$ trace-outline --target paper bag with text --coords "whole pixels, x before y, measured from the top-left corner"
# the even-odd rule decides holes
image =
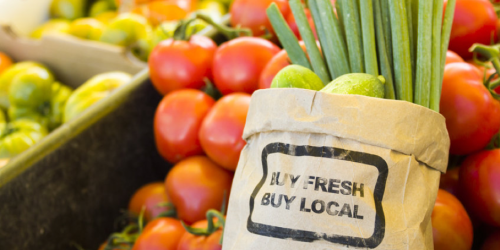
[[[243,136],[247,143],[241,154],[232,187],[222,250],[270,249],[274,250],[347,249],[382,249],[386,250],[407,249],[433,249],[431,215],[436,197],[441,173],[446,171],[448,158],[449,140],[443,116],[426,108],[405,102],[350,95],[336,95],[300,89],[272,89],[256,91],[252,98]]]

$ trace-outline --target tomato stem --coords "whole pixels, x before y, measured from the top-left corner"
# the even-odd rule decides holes
[[[167,208],[167,210],[162,212],[155,217],[156,218],[160,218],[169,217],[173,218],[177,216],[177,213],[173,204],[174,203],[168,202],[161,202],[156,205],[156,207],[165,208]]]
[[[183,226],[187,232],[193,235],[202,236],[208,236],[212,234],[220,228],[224,228],[225,224],[225,219],[223,215],[219,212],[213,209],[207,211],[206,216],[208,223],[207,228],[195,228],[187,225],[183,222],[181,222]],[[218,220],[215,224],[214,222],[214,218],[217,218]]]
[[[495,92],[495,88],[500,87],[500,79],[493,79],[500,74],[500,46],[498,45],[489,46],[481,44],[475,44],[470,48],[470,52],[478,53],[487,59],[487,61],[491,62],[496,71],[496,72],[489,77],[485,82],[485,86],[487,87],[491,94],[495,99],[500,100],[500,95]]]
[[[246,36],[252,36],[253,34],[251,30],[246,28],[230,28],[226,26],[220,24],[214,21],[212,18],[205,14],[201,13],[196,13],[196,18],[204,21],[211,25],[224,35],[228,40],[234,39],[241,36],[241,35]]]
[[[179,23],[178,27],[175,29],[173,37],[174,40],[185,41],[191,40],[190,39],[192,34],[187,34],[187,30],[190,23],[194,21],[196,19],[191,19],[187,20],[181,20]]]
[[[204,78],[205,85],[202,89],[203,92],[210,96],[215,100],[221,99],[222,95],[220,92],[208,78]]]
[[[131,249],[137,238],[140,234],[138,231],[139,227],[135,224],[131,224],[126,227],[123,231],[119,233],[115,233],[111,234],[106,243],[104,250],[108,250],[121,249],[127,250]]]

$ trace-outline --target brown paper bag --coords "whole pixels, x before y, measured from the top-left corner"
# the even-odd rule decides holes
[[[224,236],[223,250],[268,249],[272,250],[353,249],[416,250],[433,248],[431,216],[439,184],[440,173],[446,171],[450,143],[443,116],[426,108],[411,103],[351,95],[336,95],[300,89],[272,89],[256,91],[252,99],[243,136],[247,143],[241,154],[232,187]]]

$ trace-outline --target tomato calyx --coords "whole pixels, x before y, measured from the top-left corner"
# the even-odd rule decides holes
[[[207,223],[207,228],[195,228],[187,225],[182,221],[181,220],[182,225],[188,233],[198,236],[208,236],[212,234],[221,228],[224,228],[225,224],[225,219],[222,213],[216,210],[212,209],[211,209],[207,211],[206,216],[208,224]],[[220,244],[222,244],[223,238],[221,235]],[[214,222],[214,218],[217,218],[217,222]]]
[[[481,55],[482,57],[486,58],[487,62],[491,62],[496,71],[495,73],[490,76],[486,79],[484,79],[484,84],[491,94],[496,100],[500,100],[500,95],[494,89],[500,86],[500,78],[498,77],[500,74],[500,45],[493,45],[489,46],[481,44],[475,44],[470,48],[470,52]],[[491,67],[487,63],[479,61],[476,55],[474,57],[474,61],[479,64],[485,67],[485,69]]]

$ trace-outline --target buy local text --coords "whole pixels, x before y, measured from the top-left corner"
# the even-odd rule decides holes
[[[303,186],[297,185],[302,175],[296,175],[285,173],[284,178],[280,181],[281,172],[273,172],[272,175],[270,186],[281,186],[288,185],[292,188],[314,189],[316,191],[326,192],[334,194],[339,194],[347,196],[355,196],[364,197],[364,185],[365,184],[347,181],[343,181],[336,179],[329,179],[313,176],[304,176]],[[363,216],[359,214],[358,205],[351,206],[348,202],[341,205],[335,201],[325,201],[317,199],[308,202],[307,198],[303,197],[300,202],[300,211],[307,213],[313,212],[319,214],[326,213],[331,216],[347,217],[362,220]],[[283,194],[269,193],[265,193],[260,204],[263,206],[271,206],[275,208],[278,208],[282,206],[289,210],[292,203],[296,200],[296,196],[288,196]]]

